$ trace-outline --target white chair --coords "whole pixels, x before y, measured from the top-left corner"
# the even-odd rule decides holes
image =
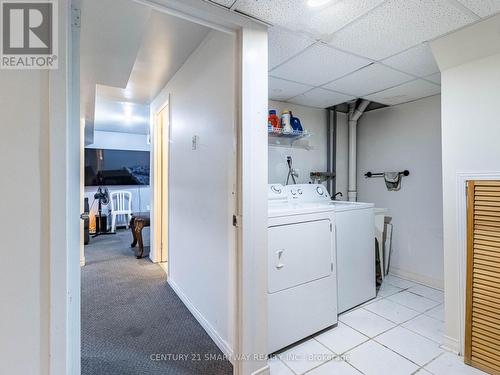
[[[111,222],[111,231],[116,232],[117,216],[124,217],[125,219],[125,224],[127,229],[129,228],[129,224],[132,217],[132,196],[131,192],[127,191],[113,191],[110,195],[111,212],[110,213],[112,221]]]

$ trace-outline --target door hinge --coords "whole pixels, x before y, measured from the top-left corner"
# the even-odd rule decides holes
[[[331,263],[331,271],[333,272],[334,265],[335,264]]]
[[[333,225],[334,224],[330,223],[330,232],[333,232]]]
[[[239,228],[240,226],[240,224],[241,216],[237,215],[233,215],[232,222],[234,227]]]
[[[72,8],[71,17],[72,15],[72,26],[76,28],[80,28],[81,26],[81,10],[78,8]]]

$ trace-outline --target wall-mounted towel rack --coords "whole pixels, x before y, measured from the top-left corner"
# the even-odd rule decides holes
[[[374,177],[383,177],[384,175],[384,173],[382,172],[372,173],[374,172],[367,172],[366,174],[365,172],[365,177],[369,178]],[[405,170],[401,172],[397,172],[401,175],[405,176],[409,176],[410,172],[407,170]]]

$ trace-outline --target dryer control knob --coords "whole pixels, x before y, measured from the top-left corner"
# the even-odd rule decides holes
[[[323,187],[317,187],[316,189],[317,193],[321,196],[325,193],[324,192],[322,188]]]

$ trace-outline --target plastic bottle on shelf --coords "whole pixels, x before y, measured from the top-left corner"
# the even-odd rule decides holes
[[[268,123],[268,130],[270,131],[279,132],[280,127],[281,128],[280,124],[280,120],[276,113],[277,113],[276,110],[269,110]]]
[[[291,134],[293,133],[293,129],[291,125],[291,112],[287,109],[283,111],[281,118],[281,125],[284,134]]]
[[[292,112],[290,110],[291,121],[290,119],[291,127],[292,127],[294,132],[301,133],[304,131],[303,126],[302,128],[301,122],[299,118],[293,116]]]

